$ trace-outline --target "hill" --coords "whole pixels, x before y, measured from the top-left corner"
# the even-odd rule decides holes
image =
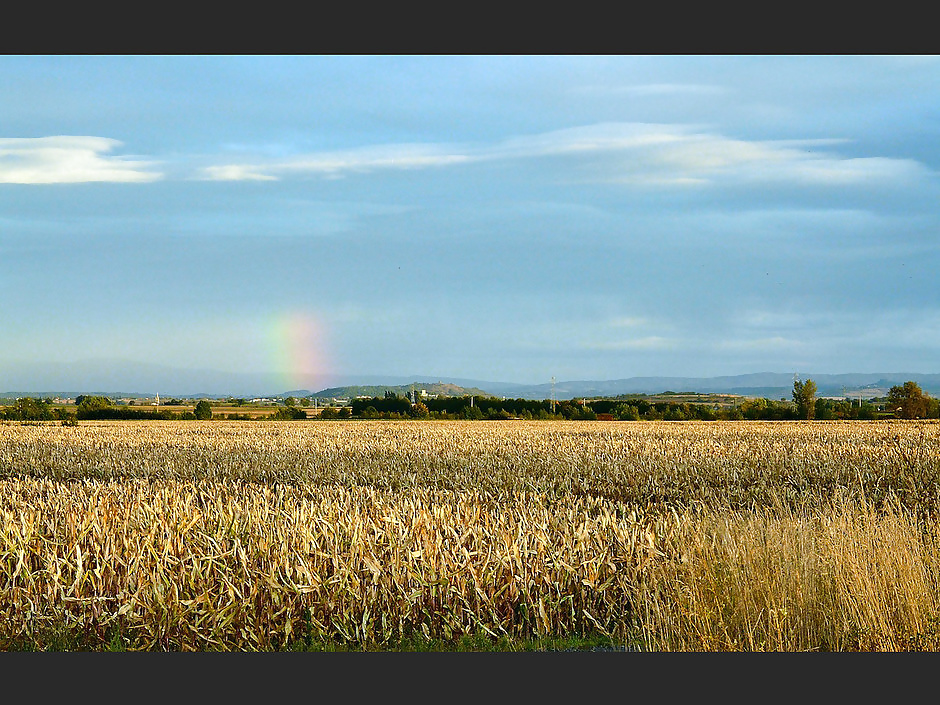
[[[473,395],[540,400],[554,398],[559,401],[577,398],[610,398],[632,394],[661,394],[668,391],[725,394],[775,399],[791,397],[794,374],[768,372],[716,377],[635,377],[607,380],[574,380],[537,384],[525,384],[454,378],[421,382],[421,376],[405,377],[379,377],[359,376],[342,379],[350,384],[326,388],[316,392],[304,388],[272,394],[270,384],[256,380],[249,384],[241,377],[202,377],[192,370],[183,375],[154,376],[145,386],[158,391],[162,397],[196,398],[261,397],[315,397],[321,399],[384,396],[386,391],[407,396],[413,388],[431,395],[450,397]],[[839,397],[868,398],[885,396],[891,386],[900,385],[909,380],[916,382],[929,395],[940,398],[940,374],[904,373],[863,373],[823,374],[800,372],[801,379],[814,379],[819,397]],[[74,397],[78,394],[97,395],[113,398],[153,398],[155,391],[139,393],[104,391],[125,388],[137,383],[124,381],[107,388],[98,382],[80,388],[75,381],[63,383],[60,388],[37,384],[31,392],[23,382],[10,384],[8,388],[24,390],[0,392],[0,399],[29,396],[43,398]],[[193,389],[214,390],[192,394]],[[191,386],[184,386],[183,379],[191,381]]]
[[[416,382],[410,384],[402,385],[352,385],[328,388],[315,393],[300,394],[295,392],[290,394],[294,396],[307,396],[320,399],[339,398],[354,398],[362,396],[371,397],[383,397],[388,392],[407,397],[414,390],[419,396],[423,392],[430,396],[444,397],[479,396],[491,396],[488,392],[476,387],[462,387],[452,383],[438,382]]]

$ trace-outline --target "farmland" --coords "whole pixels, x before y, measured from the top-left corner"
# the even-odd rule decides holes
[[[450,645],[468,637],[507,649],[573,637],[644,650],[938,650],[940,640],[940,424],[934,421],[796,422],[357,421],[340,423],[214,421],[0,423],[0,647],[171,650],[263,650],[323,647],[387,649],[416,640]]]

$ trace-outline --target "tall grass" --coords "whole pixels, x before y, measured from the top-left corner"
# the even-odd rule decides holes
[[[935,524],[925,525],[908,510],[891,508],[879,513],[851,501],[833,507],[831,511],[795,512],[789,509],[723,513],[712,510],[686,521],[667,542],[680,556],[679,562],[660,562],[640,601],[645,644],[656,650],[752,651],[881,651],[936,650],[940,643],[937,620],[940,615],[940,548]]]
[[[450,642],[470,637],[501,644],[571,637],[596,637],[651,650],[936,650],[938,646],[940,424],[867,422],[837,423],[364,422],[347,424],[95,422],[74,427],[0,424],[0,647],[55,648],[65,634],[86,648],[105,648],[116,639],[130,649],[265,650],[325,643],[384,649],[414,638]]]

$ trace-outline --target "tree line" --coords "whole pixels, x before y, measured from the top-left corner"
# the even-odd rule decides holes
[[[690,420],[870,420],[886,417],[907,419],[940,418],[940,401],[925,394],[913,380],[893,387],[882,400],[883,412],[870,402],[818,398],[816,384],[809,379],[793,381],[792,402],[762,398],[745,399],[728,407],[720,407],[715,404],[649,400],[642,397],[592,400],[577,399],[556,401],[500,398],[485,396],[443,397],[412,403],[409,399],[394,392],[386,392],[384,396],[353,400],[350,407],[324,409],[315,419],[328,420],[363,419],[576,420],[617,420],[622,421],[655,420],[677,421]],[[108,397],[79,395],[74,413],[53,405],[50,399],[21,398],[1,409],[0,419],[19,421],[60,421],[71,425],[81,420],[204,420],[213,418],[212,406],[205,400],[198,401],[193,411],[148,410],[124,406],[115,406]],[[309,418],[294,398],[289,398],[273,414],[264,418],[275,420],[300,420]]]
[[[193,412],[186,411],[174,412],[167,409],[149,410],[127,406],[115,406],[109,398],[101,396],[79,395],[76,399],[76,409],[74,413],[62,407],[55,407],[51,399],[39,399],[28,397],[18,398],[14,403],[3,408],[0,417],[5,420],[30,421],[48,421],[59,420],[71,425],[78,420],[190,420],[211,418],[212,412],[208,401],[203,400],[198,403]]]
[[[641,397],[617,399],[552,401],[546,400],[506,399],[482,396],[428,399],[413,405],[407,398],[388,392],[384,398],[357,399],[352,402],[350,415],[355,418],[377,419],[431,418],[436,419],[501,419],[592,420],[603,419],[627,421],[640,420],[664,420],[671,421],[694,420],[872,420],[886,416],[898,418],[940,418],[940,401],[924,394],[917,384],[910,381],[892,388],[884,400],[885,412],[870,402],[818,398],[816,382],[809,380],[795,380],[791,401],[762,398],[745,399],[728,407],[721,407],[716,404],[649,400]]]

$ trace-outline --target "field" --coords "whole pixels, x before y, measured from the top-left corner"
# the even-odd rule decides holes
[[[0,649],[220,650],[458,648],[517,650],[567,644],[659,651],[940,650],[940,425],[936,422],[465,422],[456,421],[212,422],[81,422],[77,425],[0,423]]]

